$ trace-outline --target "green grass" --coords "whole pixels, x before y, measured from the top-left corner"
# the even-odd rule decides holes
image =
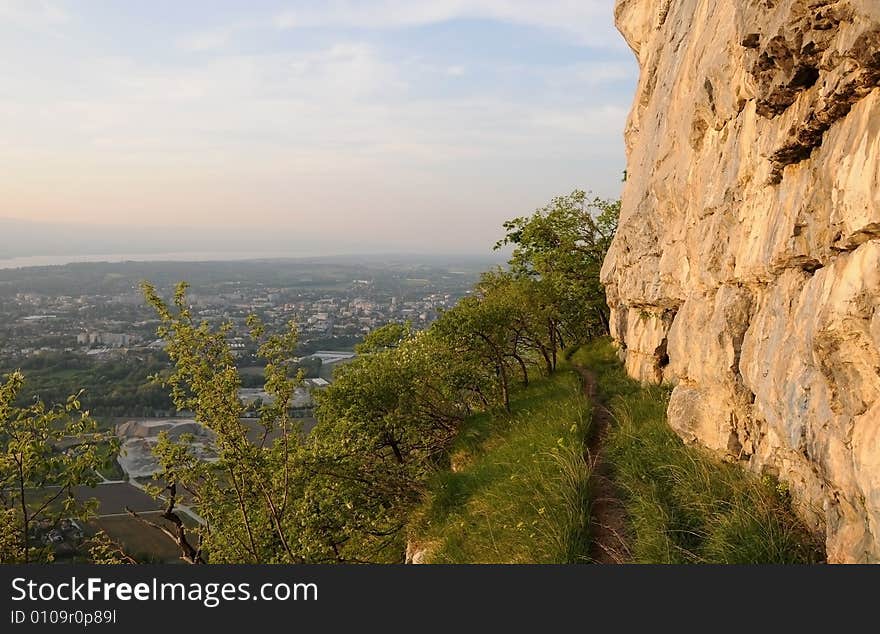
[[[104,478],[111,481],[117,481],[126,479],[124,471],[117,461],[117,457],[118,453],[114,453],[109,455],[102,465],[98,469],[99,474]]]
[[[430,483],[426,501],[416,514],[410,528],[410,540],[428,552],[428,560],[435,563],[565,563],[585,561],[588,551],[589,501],[588,490],[589,470],[584,457],[584,442],[589,430],[590,410],[576,373],[567,368],[514,394],[512,401],[512,414],[486,413],[474,416],[465,423],[450,454],[451,469],[437,474]]]
[[[758,478],[735,465],[722,462],[697,447],[685,446],[666,423],[669,388],[658,386],[644,387],[627,377],[610,342],[602,340],[580,349],[571,357],[574,363],[589,368],[596,374],[598,389],[615,419],[607,441],[606,455],[618,486],[622,492],[630,524],[630,547],[634,561],[642,563],[807,563],[822,561],[822,548],[794,516],[786,489],[769,478]]]

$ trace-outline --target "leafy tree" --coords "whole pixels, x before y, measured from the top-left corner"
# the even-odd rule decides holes
[[[577,339],[585,339],[609,332],[609,312],[604,291],[599,278],[601,267],[616,230],[621,202],[588,197],[585,192],[577,190],[569,195],[554,198],[551,203],[530,216],[518,217],[504,223],[505,237],[496,244],[496,249],[509,245],[515,246],[510,263],[513,273],[540,280],[546,295],[557,309],[560,330]]]
[[[363,342],[359,344],[355,347],[355,351],[360,354],[367,354],[373,352],[395,348],[399,346],[413,335],[413,329],[411,321],[403,323],[391,323],[376,329],[367,334]]]
[[[22,369],[27,377],[27,383],[19,393],[16,404],[24,408],[36,399],[49,403],[65,402],[71,393],[81,393],[80,401],[96,420],[121,416],[145,417],[166,415],[174,407],[166,390],[147,381],[150,376],[163,371],[169,363],[163,354],[130,354],[123,358],[104,362],[69,353],[39,355],[22,361]]]
[[[316,378],[320,376],[323,365],[323,361],[320,357],[308,356],[300,359],[297,365],[298,370],[302,371],[304,378]],[[258,386],[262,386],[261,382]]]
[[[97,470],[116,447],[111,440],[98,433],[96,423],[81,408],[78,396],[71,396],[63,406],[49,407],[39,400],[26,408],[14,405],[24,383],[24,376],[16,371],[0,383],[0,503],[0,561],[8,563],[29,563],[52,560],[51,548],[34,545],[34,530],[41,525],[53,527],[63,518],[85,518],[94,508],[94,502],[77,501],[75,487],[95,487],[100,480]]]
[[[336,370],[334,383],[320,394],[317,412],[319,423],[307,439],[310,498],[314,501],[312,519],[335,535],[333,553],[338,561],[398,561],[403,550],[401,541],[409,510],[419,501],[425,482],[442,458],[460,423],[479,401],[485,377],[466,364],[432,332],[415,333],[406,325],[381,329],[365,343],[372,352]]]
[[[552,373],[556,367],[561,338],[559,334],[559,311],[543,280],[498,269],[483,274],[477,287],[484,300],[501,304],[509,313],[511,334],[512,356],[518,363],[529,362],[534,358],[543,359],[547,374]]]
[[[207,323],[195,323],[187,308],[185,284],[179,286],[171,307],[147,284],[144,291],[161,318],[160,335],[166,339],[175,370],[168,380],[177,407],[194,411],[197,421],[213,432],[217,460],[202,461],[191,437],[173,441],[164,435],[156,446],[163,486],[152,491],[166,499],[165,526],[156,525],[178,544],[185,562],[298,562],[307,563],[400,561],[408,510],[418,501],[427,479],[440,462],[461,421],[475,409],[491,405],[498,378],[473,354],[461,351],[439,328],[417,333],[407,324],[384,327],[366,339],[363,355],[336,370],[334,383],[318,395],[317,425],[307,437],[302,436],[287,412],[296,380],[286,360],[296,345],[296,332],[271,336],[253,319],[251,337],[262,342],[259,354],[266,359],[266,390],[275,398],[261,409],[259,433],[249,432],[240,420],[244,407],[237,395],[241,383],[227,341],[228,327],[213,329]],[[181,500],[194,509],[205,522],[200,528],[188,531],[181,519]],[[490,336],[505,337],[503,328]]]
[[[138,562],[124,551],[121,545],[114,541],[103,531],[99,531],[89,542],[88,546],[90,562],[95,564],[104,565],[137,564]]]
[[[145,295],[161,319],[159,333],[168,343],[168,353],[176,368],[168,380],[176,407],[194,411],[196,420],[213,433],[217,461],[202,461],[191,436],[174,441],[164,435],[155,448],[162,470],[162,488],[154,489],[154,494],[164,493],[167,504],[164,516],[175,527],[167,531],[181,549],[183,559],[191,563],[301,563],[303,559],[295,544],[300,522],[295,512],[301,478],[298,456],[300,432],[298,423],[289,416],[289,406],[300,377],[291,378],[291,360],[297,337],[295,325],[281,335],[267,335],[264,327],[254,318],[249,321],[252,339],[259,342],[259,354],[265,361],[265,389],[274,399],[261,407],[258,427],[255,433],[241,421],[245,408],[238,396],[241,381],[227,339],[231,327],[227,324],[214,331],[206,322],[196,323],[186,303],[186,284],[178,285],[172,307],[165,303],[151,285],[144,284]],[[194,507],[205,523],[194,531],[187,530],[179,512],[180,497]]]
[[[468,296],[451,309],[445,312],[431,328],[458,354],[474,366],[487,365],[494,372],[501,395],[501,406],[510,411],[510,399],[512,364],[516,362],[522,372],[524,382],[528,383],[528,374],[524,359],[518,352],[517,341],[513,328],[515,307],[504,301],[500,295]]]

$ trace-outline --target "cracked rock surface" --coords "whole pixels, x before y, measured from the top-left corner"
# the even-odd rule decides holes
[[[638,57],[642,75],[626,129],[628,161],[620,227],[602,271],[612,309],[612,329],[630,375],[646,382],[668,381],[675,386],[669,405],[669,422],[685,441],[701,444],[756,472],[773,474],[789,485],[799,512],[814,530],[825,534],[829,562],[880,562],[880,0],[616,0],[616,24]]]

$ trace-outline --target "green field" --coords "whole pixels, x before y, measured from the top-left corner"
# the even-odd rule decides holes
[[[147,525],[132,517],[118,516],[92,520],[89,524],[95,531],[102,530],[113,540],[121,545],[126,553],[141,563],[170,563],[179,562],[180,551],[172,540],[157,529]],[[161,518],[161,513],[144,513],[143,517],[155,523],[171,526],[171,524]],[[183,515],[185,522],[188,517]]]

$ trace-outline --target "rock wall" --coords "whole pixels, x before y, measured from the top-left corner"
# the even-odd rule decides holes
[[[762,473],[771,473],[789,484],[800,512],[815,530],[825,532],[829,562],[880,562],[880,0],[617,0],[616,23],[638,58],[642,73],[626,131],[628,170],[619,231],[602,271],[612,309],[612,329],[630,375],[648,382],[668,381],[675,385],[669,405],[669,423],[687,441],[699,443]]]

